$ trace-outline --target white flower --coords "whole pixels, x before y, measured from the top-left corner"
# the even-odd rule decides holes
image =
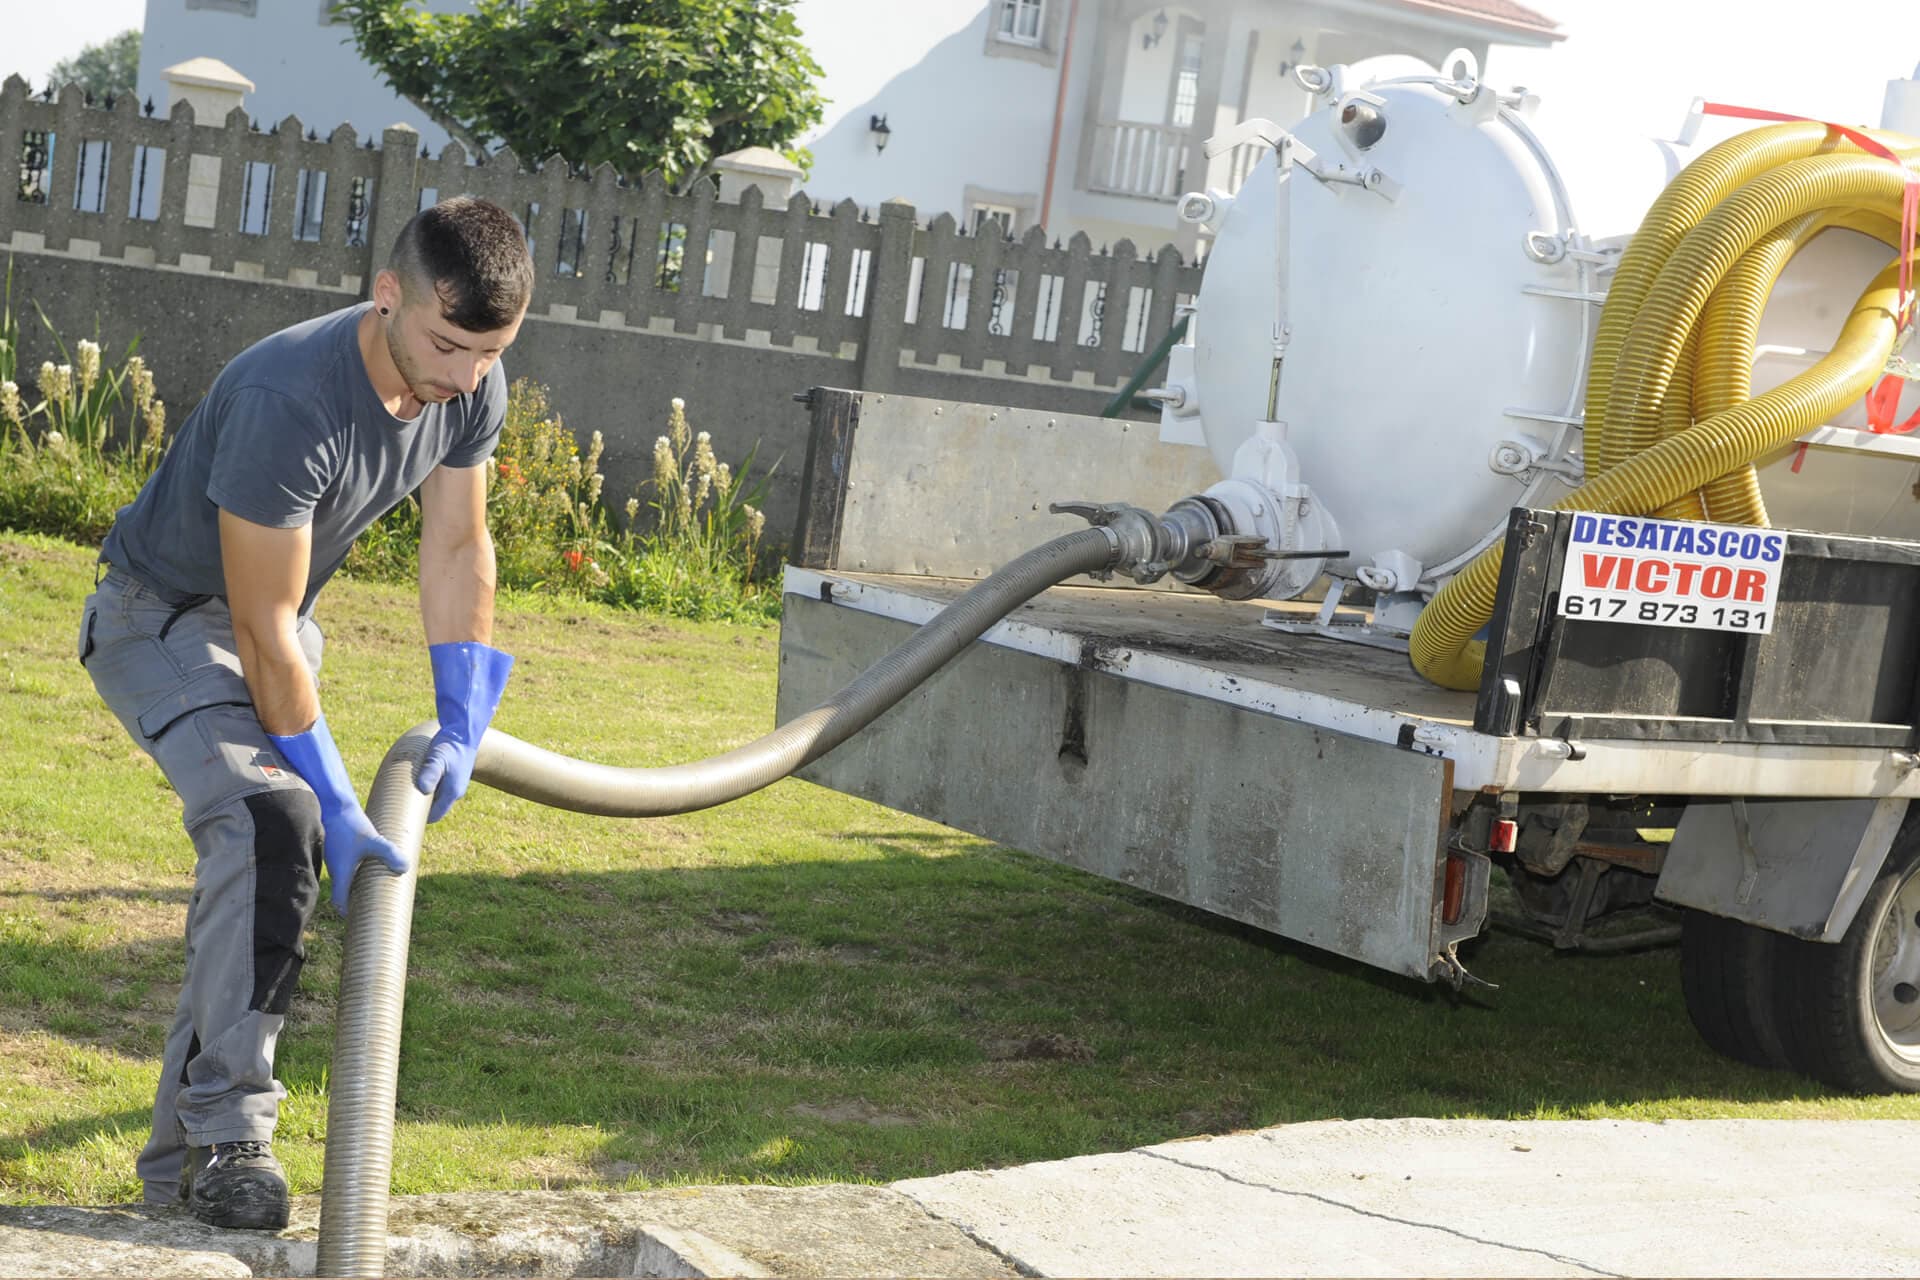
[[[78,344],[76,361],[80,391],[83,396],[90,393],[97,380],[100,369],[100,360],[101,350],[98,344],[86,339],[81,339]]]

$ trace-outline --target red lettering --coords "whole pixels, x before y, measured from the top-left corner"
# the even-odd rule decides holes
[[[1766,573],[1757,569],[1741,569],[1737,573],[1733,597],[1738,600],[1759,602],[1765,599]]]
[[[1674,567],[1677,574],[1676,590],[1678,594],[1684,595],[1690,593],[1693,587],[1694,580],[1704,566],[1690,562],[1679,562]]]
[[[1666,562],[1655,560],[1641,561],[1634,575],[1634,588],[1643,593],[1663,593],[1667,587],[1670,567]]]
[[[1626,590],[1630,588],[1632,571],[1635,563],[1633,559],[1628,557],[1619,557],[1615,573],[1613,586],[1619,590]]]
[[[1706,568],[1701,576],[1701,591],[1709,599],[1723,599],[1731,592],[1733,581],[1733,571],[1724,565],[1714,565]]]
[[[1608,578],[1614,574],[1616,565],[1620,558],[1615,556],[1602,556],[1589,553],[1583,555],[1583,568],[1586,587],[1590,589],[1605,587]]]

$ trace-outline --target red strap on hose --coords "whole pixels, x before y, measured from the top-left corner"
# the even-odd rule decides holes
[[[1913,258],[1920,226],[1920,175],[1891,149],[1859,129],[1786,113],[1719,103],[1705,103],[1703,114],[1768,121],[1821,123],[1830,135],[1842,137],[1863,151],[1887,159],[1900,167],[1905,176],[1899,243],[1899,286],[1902,303],[1895,330],[1903,331],[1912,320],[1915,306]],[[1909,433],[1920,427],[1920,411],[1903,423],[1894,422],[1904,380],[1890,373],[1866,395],[1868,422],[1875,433]]]

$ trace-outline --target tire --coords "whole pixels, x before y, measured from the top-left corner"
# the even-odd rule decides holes
[[[1770,931],[1697,910],[1686,910],[1682,917],[1681,954],[1682,987],[1689,1016],[1704,1041],[1715,1051],[1746,1064],[1765,1069],[1784,1069],[1790,1059],[1777,1022],[1776,957],[1783,937]]]
[[[1920,841],[1898,840],[1842,940],[1835,945],[1782,938],[1776,958],[1776,1012],[1791,1066],[1834,1087],[1860,1094],[1920,1092]]]

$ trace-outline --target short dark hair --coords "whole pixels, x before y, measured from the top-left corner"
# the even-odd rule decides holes
[[[461,329],[480,334],[500,329],[516,321],[532,295],[534,270],[525,235],[517,221],[505,209],[482,199],[464,196],[445,200],[415,214],[400,231],[387,266],[399,277],[404,291],[418,285],[429,286],[439,299],[443,319]]]

